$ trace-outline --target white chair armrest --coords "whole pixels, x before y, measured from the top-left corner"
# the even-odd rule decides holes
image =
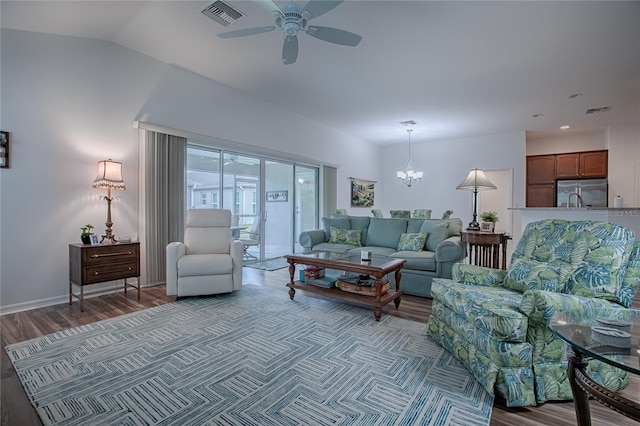
[[[186,247],[184,243],[180,242],[172,242],[166,246],[166,291],[167,295],[177,295],[177,282],[178,278],[177,263],[180,258],[186,254]]]
[[[240,290],[242,286],[243,259],[243,250],[244,244],[240,241],[236,240],[231,242],[230,252],[233,262],[233,286],[234,290]]]

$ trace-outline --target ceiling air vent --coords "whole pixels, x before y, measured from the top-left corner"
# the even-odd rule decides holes
[[[588,109],[585,113],[586,114],[593,114],[597,113],[606,112],[610,110],[611,108],[611,106],[606,106],[608,107],[592,108]]]
[[[217,22],[224,26],[227,26],[236,22],[244,16],[242,13],[223,2],[218,0],[211,4],[205,7],[202,11],[204,15]]]

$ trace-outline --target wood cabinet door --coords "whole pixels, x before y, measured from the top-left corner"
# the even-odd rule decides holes
[[[577,153],[573,153],[569,154],[560,154],[556,155],[556,178],[578,178],[580,175],[580,162],[581,156]]]
[[[527,184],[546,184],[555,182],[556,174],[556,155],[542,155],[540,156],[527,156],[526,172],[527,180]]]
[[[608,171],[608,151],[594,151],[592,152],[587,152],[581,153],[580,158],[581,177],[592,178],[607,177]]]
[[[555,183],[551,183],[549,184],[531,184],[527,185],[526,202],[527,207],[555,207]]]

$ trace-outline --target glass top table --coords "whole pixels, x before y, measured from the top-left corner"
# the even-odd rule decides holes
[[[591,360],[595,359],[626,371],[630,374],[640,376],[640,310],[626,309],[604,309],[595,313],[596,321],[589,321],[583,318],[559,312],[553,315],[549,325],[554,334],[569,345],[573,352],[568,364],[568,375],[572,390],[578,425],[591,425],[588,397],[591,396],[611,409],[640,422],[640,405],[600,386],[589,377],[585,369]]]

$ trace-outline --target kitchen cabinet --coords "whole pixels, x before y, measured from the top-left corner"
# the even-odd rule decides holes
[[[556,207],[556,179],[565,179],[606,178],[608,173],[608,151],[603,149],[598,151],[591,151],[557,154],[526,156],[526,207]]]
[[[543,184],[554,183],[556,178],[556,155],[539,155],[537,156],[527,156],[526,166],[527,184]]]
[[[555,207],[555,183],[548,183],[546,184],[528,184],[526,194],[526,203],[527,207]]]
[[[603,150],[601,151],[594,151],[559,154],[556,155],[556,178],[560,179],[569,178],[567,179],[580,178],[600,178],[607,177],[608,169],[608,151]]]

